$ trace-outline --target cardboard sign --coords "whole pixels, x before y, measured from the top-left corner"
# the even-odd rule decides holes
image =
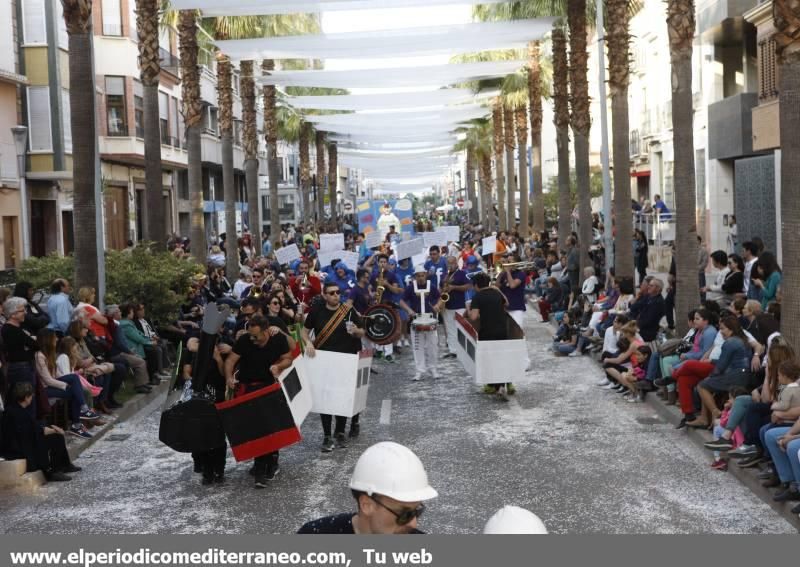
[[[331,234],[320,234],[320,252],[344,250],[345,246],[344,233],[335,233]]]
[[[424,252],[426,248],[425,245],[424,240],[420,238],[416,238],[416,239],[394,243],[394,249],[396,257],[398,261],[415,256]]]
[[[345,263],[349,269],[355,272],[358,268],[358,264],[359,256],[358,252],[344,251],[339,251],[341,261]]]
[[[291,244],[275,250],[275,254],[277,261],[281,264],[289,264],[293,261],[297,259],[301,258],[301,254],[296,244]]]
[[[420,265],[422,265],[427,261],[428,257],[427,252],[423,251],[422,253],[412,256],[412,266],[415,268]]]
[[[304,363],[309,380],[313,403],[311,411],[315,413],[352,417],[365,409],[370,379],[370,369],[372,358],[372,351],[363,351],[358,354],[337,353],[318,349],[313,358],[303,356]]]
[[[448,242],[459,242],[460,238],[460,227],[447,225],[448,226],[441,226],[436,232],[444,232],[447,236]]]
[[[332,251],[320,251],[318,254],[318,258],[320,265],[320,270],[330,265],[332,260],[337,259],[343,260],[344,256],[346,252],[342,250],[334,250]]]
[[[447,236],[444,232],[440,231],[434,232],[424,232],[422,233],[424,244],[426,250],[433,246],[446,246],[448,242],[447,241]]]
[[[372,231],[365,234],[365,244],[367,248],[378,248],[382,244],[383,240],[379,231]]]
[[[489,254],[494,254],[496,251],[496,236],[492,235],[482,239],[482,247],[481,253],[484,257]]]

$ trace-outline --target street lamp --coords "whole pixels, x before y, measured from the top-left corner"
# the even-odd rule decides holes
[[[28,127],[19,125],[11,128],[12,133],[14,140],[16,152],[21,205],[20,213],[21,219],[22,241],[23,249],[22,260],[27,259],[30,255],[30,232],[29,228],[28,199],[26,187],[26,174],[25,161],[28,137]]]

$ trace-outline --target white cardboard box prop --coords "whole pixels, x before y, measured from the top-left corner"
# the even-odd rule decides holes
[[[306,366],[303,357],[298,357],[294,359],[293,364],[282,372],[278,379],[280,383],[296,425],[299,428],[312,408],[312,390],[310,382],[308,378]]]
[[[527,344],[522,331],[515,321],[506,312],[506,322],[508,326],[510,340],[478,341],[479,321],[471,323],[460,314],[456,314],[457,334],[457,355],[458,359],[477,384],[486,384],[510,382],[517,384],[531,382],[533,378],[526,376]]]
[[[348,354],[317,350],[313,358],[303,356],[306,373],[309,379],[312,399],[311,411],[315,413],[351,417],[365,410],[370,379],[370,370],[372,358],[372,350],[365,350],[357,354]]]

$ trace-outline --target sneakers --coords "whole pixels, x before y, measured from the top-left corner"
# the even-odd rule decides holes
[[[339,433],[335,435],[335,442],[336,448],[342,449],[346,449],[348,447],[347,440],[344,434],[345,433]]]
[[[391,363],[395,362],[394,361],[394,359],[392,355],[386,355],[384,358],[385,361]]]
[[[785,502],[789,501],[800,500],[800,492],[794,484],[790,484],[790,485],[777,493],[773,497],[773,501],[778,502]]]
[[[513,384],[509,383],[506,387],[506,393],[509,395],[513,395],[516,393],[516,389]]]
[[[267,471],[265,477],[268,481],[274,480],[277,475],[280,471],[280,467],[276,462],[276,464],[268,466]]]
[[[576,350],[566,355],[569,357],[577,357],[581,356],[581,353],[577,350]]]
[[[642,397],[638,394],[632,394],[629,398],[628,396],[627,402],[632,403],[643,403],[644,401]]]
[[[710,465],[713,469],[721,471],[727,471],[728,467],[728,466],[727,462],[721,459],[719,459],[715,461]]]
[[[603,389],[608,390],[615,390],[617,389],[619,385],[609,381],[607,385],[603,386]]]
[[[261,475],[256,475],[255,484],[255,488],[258,489],[262,489],[267,487],[268,485],[268,481],[266,473]]]
[[[69,429],[69,433],[81,438],[86,439],[90,439],[93,437],[91,433],[89,433],[83,425],[79,424],[73,424]]]
[[[493,394],[497,393],[497,388],[491,385],[486,384],[481,391],[485,394]]]
[[[437,369],[433,368],[435,369],[431,369],[431,376],[436,379],[439,378],[440,378],[440,374]]]
[[[92,421],[100,419],[100,415],[92,410],[88,409],[87,410],[80,412],[80,419],[87,421]]]
[[[716,440],[715,440],[704,443],[704,447],[707,449],[717,451],[729,451],[733,446],[732,440],[721,438]],[[733,456],[733,454],[730,455]]]
[[[326,453],[332,452],[334,450],[335,446],[333,439],[330,437],[326,436],[323,441],[321,448],[321,452]]]
[[[741,444],[742,445],[733,450],[728,453],[731,458],[735,458],[739,459],[754,456],[758,454],[758,448],[754,445]]]
[[[738,466],[741,468],[753,468],[759,465],[762,461],[761,456],[756,452],[750,456],[743,459],[738,462]]]
[[[609,385],[612,383],[606,378],[601,379],[603,380],[598,381],[595,385],[600,387],[604,387]]]
[[[658,387],[663,387],[671,385],[669,384],[674,384],[675,382],[671,377],[667,377],[665,378],[660,378],[653,380],[653,384]]]
[[[420,381],[422,377],[422,374],[418,372],[412,377],[412,381]]]
[[[773,468],[770,467],[765,470],[760,472],[757,474],[757,478],[761,480],[767,480],[775,476],[775,472]]]

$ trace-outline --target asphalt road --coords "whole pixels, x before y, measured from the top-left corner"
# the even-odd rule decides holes
[[[548,352],[552,327],[535,322],[534,313],[527,320],[532,382],[521,386],[509,403],[484,394],[467,379],[458,361],[441,361],[441,379],[412,383],[413,363],[410,350],[406,348],[395,363],[377,362],[366,411],[362,415],[361,437],[350,448],[323,455],[318,450],[323,437],[317,416],[309,416],[303,427],[304,442],[281,452],[281,473],[268,489],[254,490],[247,463],[236,464],[229,454],[226,481],[223,486],[203,487],[188,455],[176,453],[157,442],[160,401],[156,400],[134,419],[121,424],[85,452],[77,462],[85,469],[71,482],[44,486],[35,496],[0,491],[1,533],[292,533],[308,519],[354,509],[347,483],[358,454],[374,442],[390,439],[410,446],[425,464],[439,498],[431,502],[420,528],[431,533],[477,533],[491,514],[506,503],[534,510],[554,533],[797,533],[790,525],[731,476],[709,468],[709,456],[661,419],[646,405],[625,403],[616,395],[593,386],[601,372],[589,358],[558,358]]]

